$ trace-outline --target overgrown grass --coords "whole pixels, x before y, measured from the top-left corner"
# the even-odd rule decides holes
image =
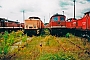
[[[81,46],[82,48],[89,49],[90,44],[87,42],[86,45],[84,45],[82,40],[81,39],[81,38],[75,36],[71,34],[70,34],[68,38],[66,37],[58,37],[50,35],[49,31],[46,29],[43,31],[46,32],[42,34],[39,36],[34,36],[29,38],[33,38],[29,40],[31,41],[29,41],[27,46],[23,48],[22,49],[22,50],[17,53],[19,54],[15,54],[17,55],[11,59],[22,60],[83,60],[88,59],[86,60],[90,59],[90,58],[86,58],[88,57],[88,54],[85,54],[83,50],[79,49],[79,48],[72,44],[67,40],[69,40],[75,43],[76,44]],[[17,37],[20,37],[20,40],[21,38],[23,42],[25,42],[27,37],[27,35],[25,35],[21,34],[23,35],[19,34],[22,32],[16,34]],[[17,35],[18,34],[20,35]],[[40,46],[41,45],[43,46]]]
[[[27,38],[27,35],[23,35],[23,31],[19,31],[15,32],[14,31],[10,33],[9,34],[6,30],[4,33],[5,34],[0,34],[1,39],[0,42],[0,56],[6,55],[9,55],[7,54],[11,52],[11,47],[13,44],[22,40],[22,42],[26,42]],[[0,58],[1,58],[2,57],[0,57]]]
[[[63,53],[65,52],[60,52],[58,53],[53,53],[55,54],[51,53],[46,53],[40,56],[38,60],[74,60],[76,59],[72,56],[74,55]]]

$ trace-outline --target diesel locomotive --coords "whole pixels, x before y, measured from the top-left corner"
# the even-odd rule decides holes
[[[44,25],[40,18],[38,17],[29,17],[29,18],[25,20],[24,25],[24,29],[26,34],[27,33],[29,35],[39,35],[44,27]]]
[[[8,32],[12,31],[16,31],[24,28],[24,24],[17,21],[12,21],[4,18],[0,18],[0,32],[3,32],[8,31]]]

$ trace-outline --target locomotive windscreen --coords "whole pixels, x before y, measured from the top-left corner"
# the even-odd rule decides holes
[[[65,21],[65,17],[64,16],[60,16],[60,21]]]
[[[55,21],[58,21],[58,17],[53,17],[54,22]]]

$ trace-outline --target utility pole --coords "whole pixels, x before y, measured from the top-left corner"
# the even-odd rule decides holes
[[[74,3],[74,20],[75,18],[75,0],[73,1]]]
[[[44,17],[44,25],[45,23],[45,15]]]
[[[25,12],[23,9],[22,13],[23,11],[23,22],[25,18],[24,14]]]

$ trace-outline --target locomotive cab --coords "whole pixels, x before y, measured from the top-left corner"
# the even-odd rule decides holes
[[[65,22],[66,16],[64,16],[66,15],[57,14],[53,15],[50,19],[49,26],[51,27],[49,29],[51,34],[53,35],[57,35],[57,36],[61,35],[65,35],[66,33],[66,20]]]
[[[30,18],[25,20],[24,30],[25,28],[25,33],[27,33],[29,35],[39,35],[42,29],[43,27],[44,29],[44,24],[43,23],[40,19],[39,17],[28,17]]]
[[[65,27],[65,19],[66,17],[64,15],[56,14],[52,16],[50,20],[50,27],[53,28],[61,28]]]

